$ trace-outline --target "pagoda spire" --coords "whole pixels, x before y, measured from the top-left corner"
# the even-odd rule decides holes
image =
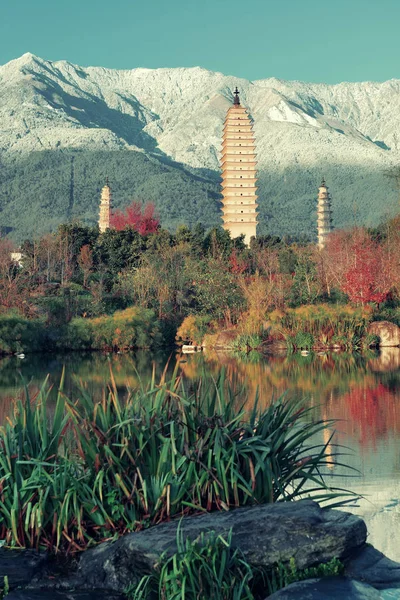
[[[107,175],[105,184],[101,192],[100,210],[99,217],[99,229],[102,234],[106,229],[110,228],[111,210],[112,203],[111,188],[109,182],[108,176]]]
[[[320,184],[319,188],[317,210],[317,219],[318,241],[318,247],[321,249],[325,247],[328,235],[333,231],[332,219],[331,198],[324,178],[322,178],[321,186]]]
[[[223,136],[222,154],[220,161],[222,172],[222,214],[223,228],[230,231],[232,237],[234,238],[244,234],[246,244],[250,243],[251,237],[256,237],[257,219],[257,180],[255,144],[252,121],[245,107],[240,104],[239,93],[237,87],[234,92],[234,103],[228,110],[225,121]]]

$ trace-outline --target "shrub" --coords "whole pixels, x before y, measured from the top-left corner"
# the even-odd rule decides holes
[[[262,339],[259,335],[253,334],[252,335],[248,334],[243,334],[234,339],[232,345],[234,350],[245,351],[258,349],[262,344]]]
[[[202,345],[203,339],[210,329],[211,317],[202,315],[189,315],[184,320],[178,329],[176,335],[176,340],[194,344],[199,346]]]
[[[90,319],[79,317],[75,317],[63,330],[62,335],[58,337],[57,344],[61,349],[78,350],[88,350],[93,348],[94,344],[94,328],[92,320]]]
[[[297,349],[306,349],[308,350],[313,348],[314,344],[314,338],[312,334],[307,332],[300,331],[296,335],[294,339],[294,342]]]
[[[73,319],[66,327],[58,342],[60,347],[76,350],[90,349],[105,350],[127,350],[135,348],[149,348],[161,344],[162,336],[159,323],[153,311],[136,307],[131,307],[121,311],[117,311],[112,315],[106,315],[92,319],[80,318]]]
[[[16,312],[10,312],[5,314],[0,315],[0,354],[7,354],[21,352],[29,350],[32,351],[38,351],[46,348],[46,342],[43,335],[45,328],[45,322],[41,319],[30,320],[20,315]]]
[[[135,348],[149,348],[160,342],[160,334],[159,325],[154,312],[152,310],[135,307],[131,307],[121,311],[116,311],[113,315],[100,317],[92,319],[94,337],[93,338],[93,347],[97,349],[114,348],[121,350],[125,350]]]
[[[273,311],[269,316],[273,331],[277,332],[286,339],[290,338],[297,347],[308,348],[318,342],[325,346],[340,342],[341,346],[346,349],[357,348],[361,347],[361,341],[367,333],[367,327],[372,317],[372,311],[369,307],[359,308],[354,308],[348,305],[333,306],[328,304],[321,304],[313,306],[302,306],[295,309],[289,309],[285,311]]]

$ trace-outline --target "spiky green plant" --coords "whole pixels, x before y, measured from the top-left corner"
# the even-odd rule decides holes
[[[100,402],[96,401],[82,385],[77,401],[68,400],[60,390],[53,415],[49,414],[47,405],[48,391],[45,383],[36,398],[30,399],[28,391],[24,402],[18,401],[7,423],[0,428],[0,508],[2,515],[0,534],[11,545],[76,550],[84,548],[92,542],[161,522],[172,517],[202,511],[225,510],[250,504],[294,500],[306,495],[329,505],[344,502],[351,494],[343,490],[329,488],[324,481],[325,468],[333,459],[329,450],[331,437],[326,444],[317,442],[325,428],[332,427],[333,421],[312,421],[302,403],[281,399],[260,410],[257,400],[251,410],[238,405],[236,397],[222,375],[217,382],[203,381],[189,393],[176,371],[168,383],[164,375],[158,384],[154,375],[149,384],[131,392],[127,400],[120,401],[111,371],[111,386]],[[340,452],[338,448],[334,458],[337,465]]]
[[[264,598],[266,594],[272,594],[294,582],[315,578],[337,576],[343,574],[344,564],[336,557],[325,563],[321,563],[305,569],[298,569],[294,557],[286,564],[280,563],[268,568],[255,567],[248,562],[242,552],[232,546],[232,531],[229,532],[226,538],[211,531],[201,533],[197,539],[184,538],[181,522],[177,530],[176,542],[177,550],[170,557],[163,553],[151,574],[145,576],[137,583],[132,584],[124,591],[129,600],[210,600],[255,600],[255,598]]]
[[[253,587],[256,581],[255,572],[244,558],[240,550],[232,548],[232,532],[228,534],[226,538],[213,532],[202,533],[197,540],[184,539],[182,530],[179,526],[177,534],[177,552],[169,558],[162,557],[152,574],[144,577],[137,586],[132,586],[126,590],[126,595],[133,600],[147,600],[151,598],[163,600],[230,600],[254,600]]]

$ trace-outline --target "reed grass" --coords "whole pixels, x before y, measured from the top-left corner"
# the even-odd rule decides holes
[[[270,315],[270,320],[274,329],[278,332],[295,348],[308,348],[310,344],[325,347],[336,346],[346,350],[357,350],[376,342],[367,333],[368,325],[372,318],[372,311],[368,308],[354,308],[348,305],[334,305],[320,304],[299,307],[295,309],[288,309],[283,312],[274,310]]]
[[[325,444],[320,442],[324,428],[332,428],[333,421],[313,421],[311,413],[300,403],[281,398],[265,409],[260,409],[257,400],[251,409],[239,405],[223,374],[217,381],[201,381],[189,392],[176,370],[168,382],[165,373],[158,383],[154,374],[149,384],[130,391],[127,400],[120,400],[112,371],[109,388],[97,402],[82,385],[76,400],[64,396],[62,378],[54,411],[49,405],[49,386],[46,380],[36,397],[31,398],[26,388],[24,400],[15,402],[13,411],[0,429],[0,536],[9,546],[46,548],[71,552],[85,549],[88,545],[180,516],[206,511],[228,510],[245,505],[294,500],[307,495],[327,505],[337,505],[353,497],[348,491],[327,487],[324,479],[325,469],[332,462],[340,462],[341,448],[336,448],[332,456],[332,437]]]
[[[169,558],[161,557],[159,562],[153,573],[142,578],[139,584],[127,589],[126,594],[130,600],[211,600],[254,600],[253,590],[257,580],[257,573],[246,561],[240,550],[232,548],[232,532],[228,534],[226,538],[213,532],[202,533],[197,540],[184,539],[181,528],[177,530],[177,553]]]
[[[288,564],[278,563],[270,567],[256,567],[248,563],[243,553],[232,545],[232,529],[225,538],[213,531],[203,532],[195,539],[184,538],[181,522],[177,530],[176,542],[177,552],[169,557],[163,554],[150,574],[143,577],[138,584],[134,583],[126,589],[125,593],[129,600],[211,600],[261,600],[294,582],[315,578],[338,576],[342,574],[344,569],[343,563],[335,557],[326,563],[320,563],[312,567],[299,570],[293,556]]]

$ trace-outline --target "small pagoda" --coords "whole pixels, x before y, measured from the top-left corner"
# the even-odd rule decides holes
[[[107,177],[106,183],[102,189],[101,194],[100,208],[99,219],[99,229],[102,234],[106,229],[110,228],[111,210],[112,205],[111,204],[112,200],[111,193],[111,189]]]
[[[321,184],[319,187],[317,211],[318,246],[321,249],[325,247],[328,235],[333,231],[332,218],[331,198],[326,184],[323,178]]]
[[[233,105],[228,109],[225,121],[223,135],[222,153],[220,162],[222,171],[222,212],[223,228],[230,231],[232,238],[238,237],[244,233],[246,245],[250,243],[250,239],[256,236],[257,220],[257,182],[255,141],[252,121],[246,109],[240,104],[239,91],[235,88]]]

